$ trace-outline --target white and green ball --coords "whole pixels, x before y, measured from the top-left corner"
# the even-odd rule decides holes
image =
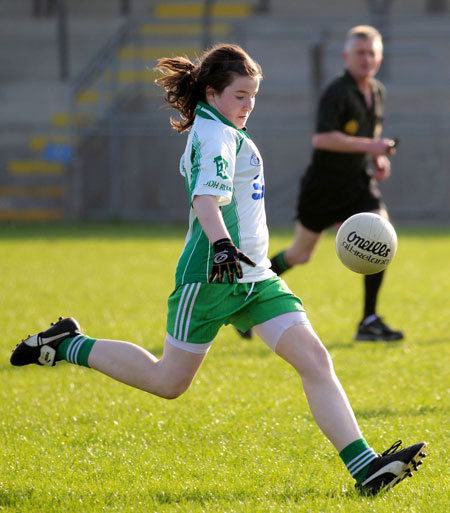
[[[398,244],[396,231],[390,222],[380,215],[373,213],[360,213],[350,217],[342,224],[337,233],[336,238],[336,248],[337,254],[342,263],[349,269],[357,273],[366,275],[373,274],[383,271],[392,261],[396,253]]]

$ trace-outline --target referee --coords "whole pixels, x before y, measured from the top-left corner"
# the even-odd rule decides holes
[[[388,156],[395,153],[395,140],[381,137],[385,92],[384,86],[375,78],[383,58],[383,46],[381,34],[374,27],[362,25],[353,28],[348,32],[342,54],[345,64],[345,72],[332,81],[321,96],[318,111],[317,128],[312,140],[313,147],[312,160],[302,177],[297,207],[297,217],[294,240],[291,246],[271,258],[272,269],[279,275],[296,265],[308,262],[312,256],[319,240],[326,229],[359,212],[374,212],[388,218],[388,214],[377,183],[390,177],[390,163]],[[387,326],[376,313],[377,299],[385,271],[364,277],[365,290],[363,316],[356,333],[355,340],[366,341],[390,341],[402,339],[404,334]]]

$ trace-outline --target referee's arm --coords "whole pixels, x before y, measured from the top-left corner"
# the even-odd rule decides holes
[[[377,139],[373,139],[365,137],[359,137],[347,135],[339,131],[315,133],[312,138],[312,144],[315,149],[334,152],[351,153],[367,153],[373,157],[384,155],[392,154],[392,149],[395,144],[394,140],[385,138]]]

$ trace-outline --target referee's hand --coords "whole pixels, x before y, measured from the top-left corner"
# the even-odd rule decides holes
[[[395,148],[397,143],[396,143],[395,139],[381,138],[382,139],[373,140],[370,146],[369,153],[374,157],[378,157],[384,155],[393,155],[397,152]]]
[[[234,245],[231,239],[225,238],[216,241],[213,245],[215,253],[211,270],[208,281],[211,283],[217,279],[217,283],[223,283],[225,274],[227,275],[229,283],[234,283],[235,275],[239,278],[243,278],[243,274],[240,262],[241,261],[253,267],[257,264],[247,256],[247,255]]]

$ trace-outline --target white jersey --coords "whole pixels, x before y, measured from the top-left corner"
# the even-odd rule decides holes
[[[269,241],[264,202],[264,179],[262,159],[257,148],[244,130],[236,128],[216,110],[201,101],[196,108],[196,116],[188,138],[186,148],[180,163],[180,172],[185,177],[190,203],[189,229],[186,238],[184,248],[179,260],[176,273],[176,284],[199,282],[207,282],[211,268],[214,251],[199,222],[192,205],[193,198],[197,195],[211,195],[216,197],[226,225],[234,244],[258,264],[254,268],[242,262],[243,278],[239,279],[240,283],[261,281],[276,275],[270,269],[270,261],[267,256]]]

